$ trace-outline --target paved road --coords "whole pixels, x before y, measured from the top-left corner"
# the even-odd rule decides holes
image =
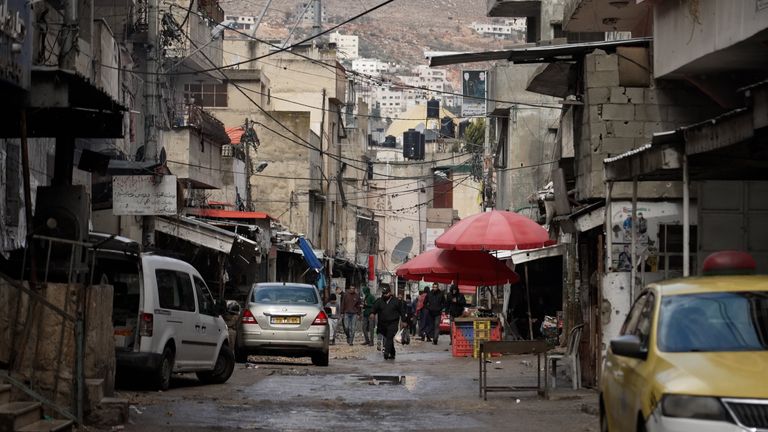
[[[487,403],[478,398],[477,361],[470,358],[454,358],[450,356],[447,338],[437,346],[419,341],[404,347],[400,345],[396,361],[384,361],[373,347],[339,345],[332,348],[331,365],[325,368],[312,366],[308,359],[251,358],[257,362],[246,365],[238,364],[232,378],[224,385],[201,386],[193,375],[175,378],[171,389],[165,392],[121,390],[119,395],[131,400],[131,423],[125,426],[126,431],[149,431],[297,430],[308,431],[348,430],[555,431],[598,431],[597,417],[584,413],[585,407],[594,410],[595,396],[592,392],[559,390],[553,393],[554,400],[541,400],[533,393],[509,394],[505,393],[491,394]],[[518,356],[495,359],[491,366],[491,376],[497,376],[509,383],[536,384],[535,357]]]

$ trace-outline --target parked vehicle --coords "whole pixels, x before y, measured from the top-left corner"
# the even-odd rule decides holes
[[[730,252],[723,255],[713,254],[704,261],[703,271],[713,275],[672,280],[652,284],[642,291],[632,306],[619,336],[610,342],[603,369],[599,395],[601,426],[602,431],[745,431],[768,430],[768,276],[738,275],[740,271],[754,267],[754,261],[747,254]]]
[[[183,261],[150,253],[139,253],[137,244],[128,239],[93,234],[91,238],[104,239],[98,254],[97,273],[103,280],[114,287],[113,310],[113,322],[118,374],[124,371],[139,371],[149,375],[154,385],[160,389],[168,389],[172,373],[194,372],[203,383],[225,383],[234,371],[234,354],[230,346],[227,327],[220,315],[222,307],[217,306],[204,281],[196,269]]]
[[[321,297],[316,287],[312,285],[293,283],[260,283],[254,285],[249,294],[238,325],[236,341],[236,357],[238,361],[245,362],[249,354],[256,354],[295,357],[311,357],[313,365],[327,366],[329,362],[329,345],[330,329],[328,317],[323,308]]]

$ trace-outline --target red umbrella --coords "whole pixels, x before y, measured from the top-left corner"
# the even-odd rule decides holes
[[[528,218],[513,212],[493,210],[495,211],[480,213],[466,218],[458,222],[435,240],[436,247],[452,250],[499,250],[532,249],[554,244],[544,228]]]
[[[400,277],[413,280],[424,280],[430,282],[449,283],[453,282],[458,284],[473,285],[492,285],[519,282],[519,276],[501,261],[485,252],[477,251],[454,251],[439,249],[432,249],[421,254],[398,267],[396,274]]]

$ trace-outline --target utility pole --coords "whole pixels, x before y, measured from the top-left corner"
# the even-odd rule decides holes
[[[330,224],[329,218],[330,214],[329,207],[330,203],[329,199],[330,181],[326,182],[325,194],[325,202],[323,208],[323,214],[320,216],[325,223],[321,223],[321,232],[322,238],[326,251],[330,250],[329,240]],[[321,177],[325,177],[324,173],[325,171],[324,166],[326,165],[325,154],[323,149],[324,135],[325,111],[326,91],[324,88],[322,92],[321,119],[319,137],[320,163]],[[321,178],[321,189],[325,179]]]
[[[159,33],[158,0],[147,0],[147,16],[148,32],[146,49],[147,49],[145,90],[144,145],[144,160],[157,162],[158,158],[157,137],[158,132],[157,127],[158,100],[157,89],[160,77],[159,73]],[[143,245],[152,247],[155,243],[155,219],[152,215],[143,217]]]
[[[251,138],[249,134],[250,128],[251,126],[250,121],[247,117],[244,124],[243,141],[245,152],[245,166],[246,188],[246,211],[252,211],[252,187],[251,183],[252,167],[252,161],[250,153]]]
[[[315,12],[313,30],[313,35],[319,34],[322,30],[322,0],[315,0]]]

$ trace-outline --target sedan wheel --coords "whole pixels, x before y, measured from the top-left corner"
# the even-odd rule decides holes
[[[328,366],[329,364],[329,352],[316,352],[318,353],[313,353],[311,357],[312,361],[313,364],[317,366]]]

